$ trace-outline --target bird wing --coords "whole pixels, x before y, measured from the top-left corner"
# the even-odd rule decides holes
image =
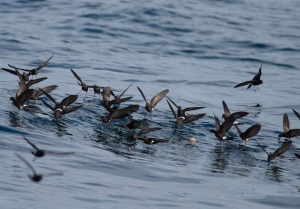
[[[195,110],[202,109],[206,107],[189,107],[184,109],[183,108],[183,112]]]
[[[119,98],[123,96],[123,95],[130,87],[133,83],[131,83],[119,96]]]
[[[132,113],[138,110],[140,106],[138,105],[133,105],[120,109],[118,109],[112,113],[110,114],[112,115],[110,115],[112,119],[121,119],[127,116],[127,115]]]
[[[39,70],[44,67],[47,66],[48,62],[51,60],[55,53],[53,53],[53,55],[47,60],[35,69],[38,70]]]
[[[14,70],[9,69],[5,68],[0,68],[3,70],[12,74],[17,75],[17,72]]]
[[[17,69],[15,71],[17,75],[19,78],[19,87],[16,94],[16,100],[26,89],[26,82],[22,77],[22,76]]]
[[[136,135],[138,136],[139,135],[145,134],[153,131],[163,129],[159,127],[152,127],[154,128],[143,129],[139,131]]]
[[[78,105],[80,106],[70,107],[72,108],[63,109],[62,112],[63,115],[71,112],[75,111],[83,106],[84,105]]]
[[[58,155],[67,155],[74,154],[77,152],[57,152],[49,151],[45,151],[46,153]]]
[[[226,103],[224,102],[226,101],[222,101],[224,112],[227,117],[229,117],[231,114],[229,109]]]
[[[73,74],[78,80],[78,82],[79,80],[82,86],[83,83],[81,79],[75,72],[76,71],[74,71],[71,69],[70,69]]]
[[[297,112],[293,109],[294,114],[296,115],[299,120],[300,120],[300,116],[298,112]]]
[[[263,63],[262,62],[260,69],[259,67],[259,72],[254,76],[253,81],[259,81],[262,73],[262,71],[261,71]]]
[[[103,100],[110,101],[110,98],[111,90],[109,86],[105,87],[104,87],[101,93]]]
[[[218,118],[219,117],[214,114],[215,121],[216,131],[219,131],[220,129],[220,123]]]
[[[110,106],[109,104],[110,107],[112,104],[116,104],[125,102],[131,99],[132,99],[132,95],[131,97],[122,98],[116,99],[109,101]]]
[[[261,128],[261,125],[260,124],[256,124],[247,129],[244,133],[244,137],[246,138],[250,138],[255,136],[256,135],[257,135]]]
[[[231,114],[229,118],[226,119],[227,121],[230,117],[230,119],[234,121],[238,119],[239,118],[247,116],[249,113],[248,112],[240,111],[241,112],[236,112]]]
[[[178,117],[174,110],[172,106],[169,102],[167,99],[167,102],[176,120]]]
[[[35,100],[36,99],[40,96],[44,94],[43,91],[48,92],[46,93],[48,93],[52,91],[58,87],[57,85],[53,85],[49,86],[42,88],[44,90],[42,91],[40,90],[36,91],[32,96]]]
[[[150,103],[150,104],[152,107],[153,108],[155,107],[157,103],[163,99],[169,91],[170,90],[166,89],[164,90],[158,94],[154,97],[152,99]]]
[[[54,111],[54,108],[51,106],[46,102],[42,99],[40,100],[49,108],[53,111]]]
[[[36,172],[32,165],[27,162],[22,156],[17,153],[14,154],[19,158],[31,169],[34,174],[35,176],[36,174]]]
[[[152,144],[161,143],[165,143],[169,142],[169,140],[163,139],[152,138],[148,138],[148,140],[152,140],[155,142]]]
[[[27,83],[26,84],[26,88],[29,89],[31,85],[32,86],[34,84],[35,84],[47,79],[47,77],[41,77],[43,78],[34,79],[36,80],[31,80]]]
[[[27,138],[23,135],[22,136],[31,146],[37,150],[39,150],[39,148]]]
[[[29,89],[27,90],[26,90],[22,93],[21,94],[17,99],[17,101],[18,103],[23,104],[28,100],[30,99],[32,95],[34,90],[33,89]]]
[[[262,150],[269,156],[269,153],[260,145],[256,139],[254,139]]]
[[[278,157],[282,154],[287,151],[292,144],[292,141],[288,141],[290,142],[283,143],[282,146],[277,149],[273,154],[274,155],[277,157]]]
[[[234,88],[240,87],[246,85],[250,84],[252,81],[252,80],[248,81],[247,81],[237,84]]]
[[[146,103],[147,104],[148,103],[145,96],[140,88],[137,86],[137,87],[140,92]]]
[[[283,117],[283,127],[284,133],[287,133],[289,131],[290,127],[289,119],[286,113],[285,113]]]
[[[183,120],[185,121],[182,122],[187,123],[188,123],[199,119],[203,117],[204,116],[206,115],[204,114],[196,114],[198,115],[193,115]]]
[[[167,96],[166,96],[168,99],[169,100],[173,103],[176,108],[178,108],[178,105],[172,100]]]
[[[123,126],[132,134],[132,131],[126,126],[127,125],[119,121],[119,123]]]
[[[38,89],[40,90],[51,100],[56,104],[57,104],[56,100],[47,92],[42,89]]]
[[[78,97],[78,95],[70,95],[68,96],[62,100],[60,104],[63,106],[67,106],[70,105],[76,101]]]

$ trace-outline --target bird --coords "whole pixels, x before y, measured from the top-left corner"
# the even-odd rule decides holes
[[[148,103],[141,89],[137,86],[137,87],[140,92],[146,103],[146,107],[145,107],[148,112],[152,113],[153,110],[157,103],[163,99],[169,91],[170,90],[166,89],[162,91],[155,96],[154,96],[150,102],[151,103]]]
[[[290,125],[288,115],[285,113],[283,117],[283,131],[284,129],[283,133],[279,134],[278,139],[280,139],[280,137],[284,137],[290,139],[292,139],[294,137],[300,136],[300,129],[291,129],[290,131]]]
[[[179,127],[179,125],[182,125],[186,123],[192,122],[201,118],[206,115],[204,114],[200,114],[194,115],[187,117],[186,118],[182,116],[180,117],[178,117],[169,101],[167,99],[167,102],[176,120],[175,128]]]
[[[31,99],[31,100],[35,100],[39,99],[40,96],[44,94],[41,90],[38,90],[32,94]],[[40,89],[44,90],[43,91],[48,93],[54,90],[59,86],[55,85],[50,85],[52,86],[48,86]]]
[[[17,153],[15,153],[18,158],[19,158],[32,170],[33,174],[34,175],[28,175],[28,176],[32,181],[37,182],[41,181],[44,178],[42,177],[51,176],[56,176],[60,175],[60,176],[64,174],[62,173],[51,173],[43,175],[39,174],[38,175],[32,165],[27,162],[22,156]]]
[[[237,125],[234,126],[238,129],[237,130],[239,135],[241,139],[245,141],[245,143],[250,139],[255,136],[257,135],[261,128],[261,125],[260,124],[256,124],[250,127],[244,132],[243,132],[239,129]]]
[[[103,123],[108,123],[115,119],[122,119],[129,115],[130,114],[138,110],[140,106],[141,105],[130,105],[130,106],[120,109],[118,109],[112,112],[107,116],[103,116],[91,110],[87,110],[97,115],[102,118]]]
[[[125,122],[125,126],[130,129],[139,129],[141,126],[141,122],[137,120],[132,120],[132,116],[133,117],[130,113],[128,116],[128,120],[126,124]]]
[[[125,123],[120,122],[121,125],[123,126],[131,133],[130,138],[130,139],[135,140],[137,140],[137,136],[148,133],[153,131],[160,130],[163,128],[157,127],[149,128],[140,130],[138,133],[135,133],[128,128]]]
[[[21,74],[23,80],[27,81],[25,82],[30,81],[30,77],[31,73],[30,71],[28,74],[24,72],[23,72],[22,76]],[[3,70],[12,74],[17,75],[17,74],[16,70],[13,70],[5,68],[0,68]]]
[[[36,68],[30,70],[26,69],[18,68],[12,65],[8,65],[11,67],[17,70],[20,70],[25,71],[31,73],[27,75],[33,75],[31,76],[35,75],[37,76],[39,70],[48,65],[48,62],[51,60],[55,53],[53,53],[53,55],[47,60]],[[25,77],[26,79],[26,76]]]
[[[94,92],[94,95],[93,100],[95,96],[95,94],[99,94],[99,98],[100,100],[101,89],[104,87],[97,86],[96,84],[92,86],[89,86],[89,88],[93,88]]]
[[[77,110],[83,106],[83,105],[76,106],[69,108],[54,108],[42,99],[40,100],[50,109],[54,112],[54,116],[57,117],[61,116],[65,114],[70,113]],[[59,104],[61,104],[64,102],[62,101],[63,102]],[[69,97],[65,98],[66,99]],[[71,96],[73,96],[72,94]]]
[[[215,115],[214,114],[216,130],[212,129],[211,128],[210,132],[214,133],[216,137],[222,141],[225,140],[233,140],[233,137],[230,137],[226,136],[227,131],[233,126],[234,122],[237,118],[240,118],[245,116],[249,114],[250,113],[244,112],[238,112],[231,114],[220,126],[220,123],[218,117]]]
[[[257,86],[261,84],[263,84],[263,80],[260,79],[262,72],[261,70],[262,68],[263,63],[262,62],[260,69],[259,67],[259,72],[256,74],[252,80],[243,82],[238,84],[233,88],[235,88],[246,85],[248,85],[247,89],[248,89],[253,86],[254,86],[254,90],[256,85]]]
[[[110,96],[113,91],[111,90],[109,86],[105,87],[104,86],[102,93],[103,103],[102,103],[106,110],[110,112],[111,113],[119,107],[112,107],[112,105],[119,105],[121,103],[128,101],[128,100],[132,99],[132,95],[131,97],[121,98],[119,97],[113,100],[110,100]]]
[[[24,104],[28,99],[29,101],[34,91],[33,89],[28,89],[24,91],[17,97],[15,99],[14,97],[10,97],[10,101],[11,99],[13,103],[18,109],[21,109],[27,105],[24,105]]]
[[[42,89],[38,89],[47,96],[50,100],[54,102],[55,106],[54,105],[54,109],[63,109],[68,106],[72,104],[77,100],[78,96],[79,95],[70,95],[64,98],[60,103],[55,100],[50,94]]]
[[[89,86],[84,83],[83,82],[79,76],[74,72],[76,71],[74,71],[71,69],[70,69],[73,74],[77,79],[79,82],[77,82],[79,86],[80,85],[82,88],[82,90],[86,92],[84,99],[85,100],[87,92],[89,87],[92,87],[90,86]]]
[[[226,120],[231,114],[229,109],[226,103],[224,102],[226,101],[222,101],[224,111],[224,115],[223,113],[222,118],[224,118]],[[234,121],[234,125],[242,125],[245,123],[240,123],[236,121]]]
[[[181,106],[179,106],[172,100],[167,96],[166,96],[174,105],[175,107],[176,105],[178,117],[184,117],[188,114],[187,111],[189,111],[201,109],[206,108],[204,107],[189,107],[184,109],[183,110]]]
[[[271,160],[276,160],[277,156],[278,157],[289,149],[290,146],[291,148],[292,142],[293,141],[290,141],[283,143],[277,150],[276,149],[274,153],[269,153],[258,143],[256,139],[255,140],[259,146],[268,156],[267,161],[268,159],[268,165]]]
[[[297,118],[300,120],[300,116],[298,112],[296,110],[292,109]]]
[[[118,96],[116,96],[112,90],[111,92],[112,96],[116,99],[115,100],[121,99],[121,98],[123,95],[130,87],[133,83],[132,83]],[[121,104],[117,102],[115,104],[119,105]]]
[[[145,135],[143,136],[145,137],[137,137],[137,141],[138,140],[144,141],[142,142],[148,145],[151,145],[159,143],[165,143],[169,142],[169,140],[163,139],[151,138]]]
[[[54,152],[42,150],[40,149],[33,143],[27,138],[23,135],[22,136],[35,150],[36,148],[36,152],[30,152],[35,156],[34,161],[35,159],[35,158],[40,157],[46,156],[44,155],[47,153],[52,154],[65,155],[74,154],[77,152]]]

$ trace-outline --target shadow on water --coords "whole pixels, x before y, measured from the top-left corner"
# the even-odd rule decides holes
[[[265,172],[266,177],[270,180],[273,181],[277,182],[279,183],[284,182],[284,173],[285,169],[276,165],[278,163],[276,162],[275,161],[275,165],[272,165],[268,166]]]

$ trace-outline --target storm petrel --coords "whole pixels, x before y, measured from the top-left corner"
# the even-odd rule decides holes
[[[41,90],[38,90],[32,94],[31,99],[32,100],[36,100],[40,98],[37,98],[44,94]],[[43,91],[48,93],[54,90],[59,86],[55,85],[50,85],[52,86],[48,86],[40,89],[44,90]]]
[[[27,162],[22,156],[16,153],[16,156],[19,158],[32,170],[33,174],[34,175],[28,175],[28,176],[32,181],[37,182],[41,181],[43,177],[50,176],[54,176],[63,175],[63,173],[51,173],[43,175],[39,174],[38,175],[32,165]]]
[[[276,160],[276,158],[280,156],[282,154],[287,151],[292,144],[292,141],[286,142],[281,145],[274,153],[269,153],[258,143],[256,139],[255,140],[259,146],[268,156],[267,161],[268,159],[268,165],[271,160]]]
[[[177,110],[178,117],[185,117],[186,115],[187,113],[188,115],[187,111],[189,111],[201,109],[206,108],[204,107],[189,107],[184,109],[183,110],[181,106],[179,106],[172,100],[167,96],[166,96],[175,106],[177,109]]]
[[[224,115],[223,113],[222,118],[224,118],[226,120],[231,114],[229,109],[226,103],[224,102],[226,101],[222,101],[224,111]],[[234,121],[234,125],[243,125],[243,123],[240,123],[236,121]]]
[[[170,90],[166,89],[162,91],[155,96],[154,96],[150,102],[151,103],[148,103],[146,98],[143,93],[141,89],[137,86],[137,87],[140,92],[146,103],[146,107],[145,107],[148,112],[152,113],[153,110],[157,103],[163,99],[169,91]]]
[[[126,128],[131,134],[130,139],[135,140],[137,140],[137,136],[148,133],[152,131],[154,131],[162,129],[163,128],[157,127],[150,128],[146,129],[143,129],[141,130],[137,133],[132,132],[124,123],[120,122],[120,124]]]
[[[180,125],[182,125],[186,123],[192,122],[201,118],[204,116],[205,116],[205,114],[191,115],[193,116],[186,117],[180,116],[182,117],[178,117],[169,101],[167,99],[167,102],[176,120],[175,128],[176,126],[176,128]]]
[[[245,141],[245,143],[250,139],[255,136],[257,135],[261,128],[261,125],[260,124],[256,124],[250,127],[244,132],[243,132],[239,129],[237,125],[234,126],[238,129],[237,130],[239,135],[241,139]]]
[[[283,117],[283,131],[284,129],[283,133],[279,134],[279,137],[277,138],[284,137],[290,139],[294,137],[300,136],[300,129],[290,129],[290,126],[289,119],[286,113],[285,113]]]
[[[255,75],[253,79],[249,81],[246,81],[236,85],[234,88],[240,87],[241,86],[248,85],[247,89],[249,89],[253,84],[255,90],[255,86],[262,84],[263,84],[263,80],[260,79],[262,73],[261,69],[263,64],[262,62],[260,69],[259,67],[259,72]]]
[[[89,87],[92,87],[87,85],[81,80],[81,78],[74,72],[76,71],[74,71],[71,69],[70,69],[74,76],[76,77],[79,82],[77,82],[79,86],[80,85],[82,88],[82,90],[86,92],[84,99],[85,100],[87,92]]]

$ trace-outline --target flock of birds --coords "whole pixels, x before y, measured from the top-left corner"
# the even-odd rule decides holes
[[[118,97],[115,93],[116,91],[108,87],[103,87],[96,85],[86,85],[72,68],[71,71],[77,80],[81,89],[77,95],[71,95],[64,98],[61,102],[57,102],[49,93],[59,86],[53,85],[42,88],[30,89],[31,86],[47,79],[47,77],[37,78],[40,69],[46,66],[55,54],[38,67],[30,70],[16,67],[9,64],[12,69],[3,68],[1,69],[19,77],[19,87],[15,97],[11,97],[13,105],[20,109],[31,106],[24,104],[29,100],[39,100],[54,112],[54,117],[58,117],[75,111],[81,108],[83,105],[68,107],[78,99],[78,94],[82,91],[86,91],[84,101],[89,88],[94,90],[94,96],[99,93],[99,99],[102,95],[102,105],[108,111],[108,115],[101,115],[92,110],[87,110],[101,117],[103,123],[109,123],[113,120],[119,119],[128,118],[127,123],[118,122],[130,132],[130,139],[143,141],[147,146],[159,143],[166,143],[170,140],[148,137],[146,134],[153,131],[160,130],[160,127],[147,128],[143,129],[140,121],[132,119],[132,113],[136,112],[140,107],[140,105],[132,105],[121,108],[120,104],[130,100],[133,97],[123,97],[126,91],[130,88],[133,83],[128,86]],[[261,124],[256,124],[250,127],[244,132],[238,126],[244,124],[237,122],[237,119],[247,116],[249,112],[239,112],[231,113],[225,101],[222,101],[224,112],[222,116],[224,123],[220,123],[218,116],[214,115],[216,129],[211,130],[220,141],[233,140],[233,137],[227,136],[227,132],[234,126],[236,128],[240,138],[246,142],[251,138],[257,135],[261,128]],[[152,98],[149,103],[142,90],[137,86],[138,89],[146,103],[145,107],[146,111],[152,113],[156,105],[165,97],[172,113],[176,119],[175,126],[176,127],[195,121],[206,115],[204,114],[189,115],[188,111],[198,110],[205,107],[193,107],[183,108],[175,103],[172,99],[166,96],[169,90],[165,89]],[[289,119],[286,113],[283,117],[283,133],[279,134],[279,138],[282,137],[289,139],[300,135],[300,129],[290,129]],[[269,153],[255,140],[259,146],[267,155],[268,164],[272,160],[274,160],[289,149],[292,144],[291,140],[284,142],[274,153]],[[247,89],[253,86],[258,88],[258,85],[263,84],[261,78],[262,70],[262,64],[253,79],[237,84],[234,88],[248,85]],[[75,152],[58,153],[41,150],[24,135],[23,138],[37,151],[32,153],[35,157],[43,157],[46,153],[59,154],[74,154]],[[41,175],[37,174],[32,165],[28,162],[20,155],[16,154],[32,171],[33,175],[29,176],[33,181],[38,182],[46,175]],[[44,95],[55,104],[52,106],[40,97]],[[300,119],[300,115],[293,109],[296,116]],[[60,173],[46,174],[49,175],[63,175]],[[190,142],[194,143],[196,139],[190,138]],[[135,129],[141,129],[136,134]],[[296,157],[300,158],[299,154],[295,153]],[[173,105],[177,108],[177,112],[174,110]],[[32,79],[35,74],[37,79]],[[19,71],[23,71],[22,75]],[[110,98],[112,94],[113,99]]]

